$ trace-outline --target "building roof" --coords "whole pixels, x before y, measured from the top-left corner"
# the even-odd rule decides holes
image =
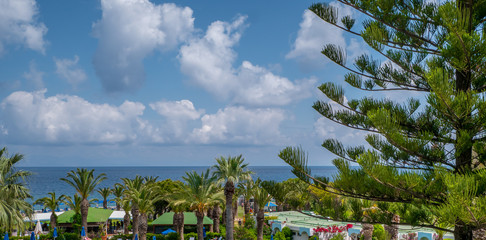
[[[87,220],[88,223],[97,223],[106,222],[112,213],[114,211],[109,209],[93,208],[90,207],[88,211],[88,215]],[[58,223],[62,224],[63,223],[72,223],[73,219],[72,218],[75,214],[73,210],[69,210],[71,211],[67,211],[62,214],[58,216]]]
[[[24,217],[24,222],[29,222],[46,221],[50,221],[50,219],[52,212],[48,212],[46,213],[35,213],[30,217],[33,219],[29,219],[29,217]],[[64,212],[55,212],[56,215],[60,215]]]
[[[173,218],[174,212],[167,212],[162,215],[152,222],[153,225],[173,225]],[[197,219],[194,212],[184,212],[184,225],[197,225]],[[203,225],[208,225],[213,224],[213,222],[209,217],[205,216],[203,220]]]

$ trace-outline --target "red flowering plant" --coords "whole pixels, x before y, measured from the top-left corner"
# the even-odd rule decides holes
[[[331,226],[327,226],[327,228],[318,226],[317,228],[313,228],[314,233],[321,234],[321,233],[326,235],[329,237],[333,236],[337,234],[343,234],[343,232],[346,233],[348,229],[353,227],[353,225],[351,224],[347,224],[344,226],[337,226],[335,225]]]

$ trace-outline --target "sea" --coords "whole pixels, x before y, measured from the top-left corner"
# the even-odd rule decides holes
[[[95,169],[95,175],[102,173],[106,174],[107,179],[99,184],[97,188],[106,187],[113,188],[114,184],[122,182],[121,178],[133,178],[138,175],[143,176],[157,176],[159,180],[170,179],[183,181],[182,177],[189,171],[195,171],[199,173],[204,171],[210,167],[204,166],[155,166],[153,167],[83,167],[89,169]],[[34,174],[27,179],[27,183],[34,201],[37,199],[48,196],[48,192],[55,192],[58,197],[62,194],[70,196],[75,194],[74,188],[65,182],[59,179],[65,177],[70,170],[76,170],[76,167],[20,167],[19,169],[30,171]],[[290,178],[295,178],[295,176],[291,171],[292,168],[288,166],[252,166],[248,168],[254,172],[253,179],[259,178],[263,180],[273,180],[278,182],[286,180]],[[337,169],[333,166],[317,166],[311,167],[312,175],[317,176],[322,176],[332,178],[337,173]],[[101,199],[99,193],[93,192],[91,197]]]

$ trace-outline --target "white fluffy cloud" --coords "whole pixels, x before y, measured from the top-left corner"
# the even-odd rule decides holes
[[[64,95],[46,96],[46,89],[32,92],[18,91],[11,94],[0,103],[0,140],[7,143],[31,145],[62,145],[121,144],[218,144],[275,145],[284,143],[287,139],[280,131],[280,126],[286,117],[285,112],[280,109],[271,108],[249,109],[242,107],[228,107],[219,110],[213,114],[204,114],[204,110],[195,108],[192,102],[188,100],[172,101],[162,101],[149,104],[150,107],[162,117],[148,120],[148,116],[144,115],[145,107],[142,103],[127,101],[118,106],[107,104],[92,103],[80,97],[71,95]]]
[[[160,139],[172,139],[169,141],[176,142],[184,142],[188,141],[188,135],[190,134],[192,127],[196,126],[199,121],[201,116],[204,112],[204,110],[196,110],[192,102],[188,100],[182,100],[180,101],[161,101],[149,104],[150,107],[160,115],[164,117],[163,123],[161,127]]]
[[[46,43],[43,37],[47,32],[47,28],[44,24],[37,21],[38,10],[37,5],[35,0],[0,0],[0,56],[4,50],[6,44],[21,44],[33,50],[43,53],[45,52],[45,47]]]
[[[147,0],[101,0],[102,18],[93,25],[93,33],[99,40],[98,46],[93,61],[96,72],[101,79],[103,87],[108,92],[133,91],[137,89],[143,84],[145,77],[143,59],[155,50],[167,50],[172,49],[189,37],[194,32],[194,19],[192,15],[193,11],[187,7],[179,7],[171,3],[156,5]]]
[[[365,51],[362,43],[353,38],[350,39],[348,44],[346,44],[345,32],[317,17],[314,13],[309,10],[305,10],[303,14],[296,40],[293,44],[291,51],[286,56],[287,59],[296,59],[304,70],[312,70],[324,67],[327,63],[331,63],[321,52],[322,48],[327,44],[335,44],[344,48],[347,52],[348,62]],[[348,15],[352,16],[352,10],[348,7],[334,2],[329,3],[338,9],[339,17],[343,17]]]
[[[229,99],[235,103],[257,106],[274,106],[285,105],[292,101],[308,97],[315,81],[314,79],[309,79],[293,82],[286,78],[274,74],[266,68],[254,65],[250,61],[245,61],[237,68],[234,67],[237,55],[233,48],[239,41],[242,33],[245,27],[246,16],[241,16],[231,23],[219,21],[213,22],[208,28],[204,36],[192,39],[189,43],[181,47],[179,54],[179,60],[181,64],[181,71],[188,76],[192,81],[217,97],[224,99]]]
[[[69,83],[75,87],[80,83],[86,80],[86,74],[83,69],[81,69],[78,65],[79,58],[76,54],[73,59],[58,59],[54,58],[54,61],[56,65],[56,72],[59,77],[65,80]]]
[[[286,137],[281,134],[279,129],[281,123],[285,118],[285,114],[283,110],[270,108],[260,109],[247,109],[243,107],[227,107],[214,114],[206,114],[201,119],[202,123],[201,127],[193,130],[192,137],[192,141],[203,143],[217,143],[226,144],[230,143],[261,144],[280,144],[286,140]]]
[[[106,104],[93,104],[77,96],[61,95],[45,97],[46,90],[32,92],[14,92],[1,102],[3,127],[9,134],[2,136],[12,142],[20,143],[49,144],[63,144],[122,143],[136,140],[138,133],[143,131],[144,124],[140,118],[143,114],[145,107],[142,103],[126,101],[118,107]]]

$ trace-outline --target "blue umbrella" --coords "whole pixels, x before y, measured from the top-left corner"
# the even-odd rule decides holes
[[[138,234],[136,234],[134,240],[138,240]]]
[[[271,236],[271,240],[273,240],[273,233]]]
[[[175,231],[170,228],[162,232],[163,235],[170,234],[168,233],[177,232]]]
[[[35,240],[35,233],[33,232],[31,232],[30,240]]]
[[[156,236],[154,234],[153,239],[154,240],[156,240]]]
[[[203,236],[205,239],[206,235],[206,231],[204,226],[203,228]]]
[[[86,234],[84,226],[83,225],[81,232],[81,237],[86,237]]]
[[[8,232],[6,232],[4,236],[4,240],[9,240]]]
[[[276,207],[277,205],[276,204],[272,202],[268,202],[265,206],[270,207]]]
[[[56,226],[53,231],[53,238],[57,238],[58,237],[57,228]]]

